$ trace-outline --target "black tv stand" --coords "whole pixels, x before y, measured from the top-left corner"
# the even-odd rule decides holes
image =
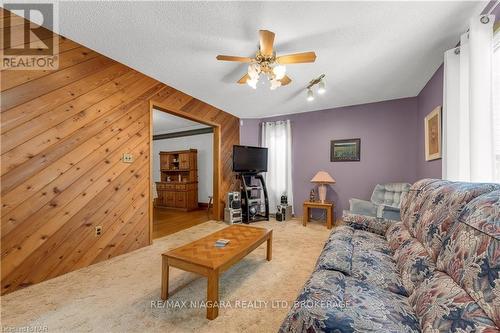
[[[241,185],[242,211],[242,223],[250,223],[260,221],[269,221],[269,205],[267,189],[263,175],[259,173],[240,173]],[[264,206],[264,211],[261,210]]]

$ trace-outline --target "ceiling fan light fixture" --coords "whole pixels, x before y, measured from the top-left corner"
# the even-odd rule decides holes
[[[255,89],[257,88],[258,78],[249,78],[251,79],[247,79],[246,83],[252,88]]]
[[[276,80],[280,80],[285,76],[286,72],[286,66],[277,64],[279,65],[274,66],[273,68],[273,72]]]
[[[312,100],[313,102],[314,98],[313,91],[311,89],[307,89],[307,101],[311,102]]]
[[[260,65],[256,63],[253,63],[248,66],[248,73],[249,77],[253,80],[258,80],[260,72]]]
[[[247,72],[240,79],[236,81],[239,84],[247,84],[255,89],[259,81],[264,84],[263,78],[268,79],[265,81],[275,80],[281,83],[273,82],[270,89],[274,90],[280,86],[287,86],[293,81],[286,73],[286,69],[285,65],[291,64],[308,63],[313,63],[316,59],[316,54],[312,51],[277,56],[274,47],[275,32],[265,30],[259,30],[259,48],[253,57],[249,57],[222,55],[217,55],[216,59],[220,61],[227,61],[244,63],[248,64]]]
[[[270,79],[271,87],[270,85],[270,90],[274,90],[281,86],[281,84],[282,86],[281,81],[280,81],[276,79],[272,79],[271,81]]]
[[[323,79],[319,82],[318,87],[318,94],[324,94],[326,90],[326,85],[324,79]]]

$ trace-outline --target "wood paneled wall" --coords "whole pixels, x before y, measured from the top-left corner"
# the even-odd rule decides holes
[[[221,180],[218,193],[225,193],[236,185],[231,170],[232,145],[239,143],[239,119],[70,40],[60,37],[60,68],[55,71],[1,71],[1,294],[6,293],[142,247],[150,244],[150,127],[150,104],[159,104],[180,114],[195,116],[220,126]],[[136,156],[132,164],[122,163],[121,158],[126,151]],[[101,237],[95,237],[95,228],[98,224],[104,228]],[[47,32],[47,38],[53,38],[52,32]],[[2,10],[2,20],[8,12]]]

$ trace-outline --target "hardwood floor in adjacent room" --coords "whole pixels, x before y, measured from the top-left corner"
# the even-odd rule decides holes
[[[202,208],[188,212],[165,208],[155,207],[153,215],[153,239],[163,237],[205,222],[209,221],[210,217],[207,212],[207,208]]]

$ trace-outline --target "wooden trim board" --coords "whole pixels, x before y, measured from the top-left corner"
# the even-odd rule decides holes
[[[187,114],[179,110],[170,109],[165,105],[163,105],[154,101],[150,101],[150,114],[152,114],[154,109],[161,111],[186,119],[211,126],[209,129],[213,136],[213,200],[214,204],[213,206],[214,216],[218,219],[222,219],[222,211],[220,201],[221,201],[220,184],[220,164],[221,166],[220,157],[221,144],[220,137],[220,126],[212,121],[208,121],[202,117],[195,114]],[[151,231],[153,227],[153,219],[151,213],[150,224]],[[152,235],[151,240],[152,242]]]
[[[191,130],[182,131],[169,133],[153,135],[153,140],[160,140],[176,138],[190,136],[213,133],[213,128],[211,127],[206,127],[208,128],[203,128]]]

